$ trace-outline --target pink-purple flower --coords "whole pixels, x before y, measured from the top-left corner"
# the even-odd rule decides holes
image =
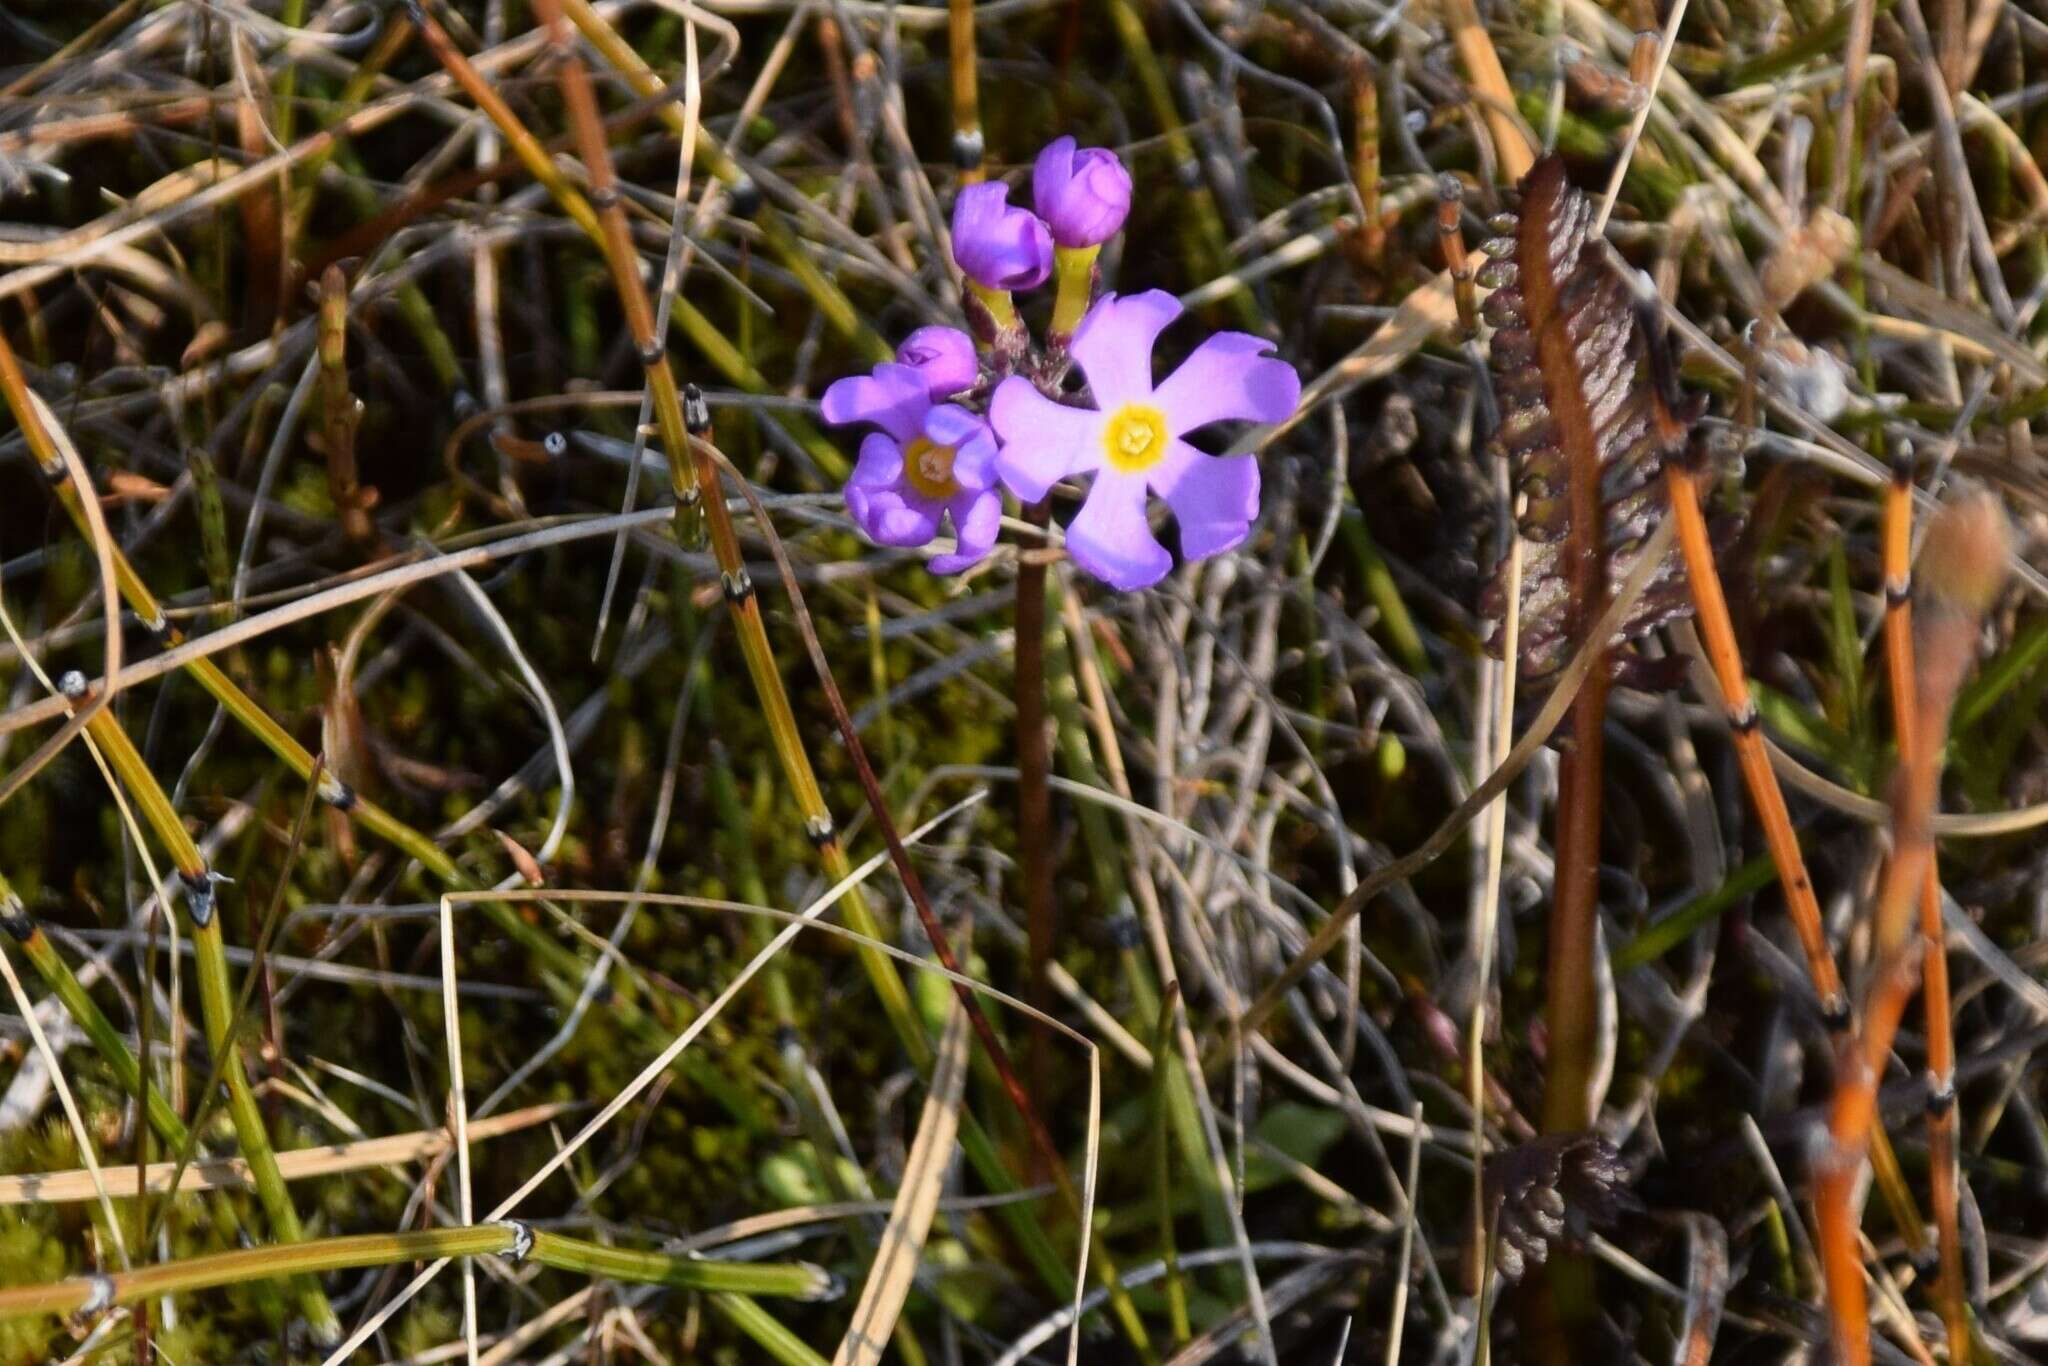
[[[1183,438],[1210,423],[1236,419],[1277,422],[1292,414],[1300,395],[1299,377],[1287,363],[1268,355],[1272,343],[1243,332],[1210,335],[1166,380],[1153,385],[1151,352],[1158,336],[1183,310],[1171,295],[1155,290],[1131,296],[1104,295],[1082,320],[1069,349],[1087,380],[1093,408],[1054,402],[1023,377],[1007,378],[993,395],[989,418],[1002,445],[994,466],[1003,483],[1025,502],[1039,502],[1060,479],[1077,474],[1094,475],[1081,509],[1066,530],[1067,549],[1081,568],[1122,591],[1147,588],[1172,568],[1172,557],[1152,533],[1147,514],[1149,494],[1164,498],[1179,524],[1182,555],[1191,560],[1226,552],[1244,541],[1258,512],[1260,477],[1254,456],[1209,456]]]
[[[1054,243],[1063,248],[1097,247],[1118,231],[1128,215],[1132,194],[1131,175],[1114,152],[1103,148],[1078,149],[1075,137],[1062,136],[1045,147],[1036,160],[1033,173],[1033,198],[1037,214],[1046,222]]]
[[[929,568],[940,574],[955,573],[982,559],[993,545],[1001,520],[1001,497],[994,476],[996,444],[986,420],[955,404],[934,404],[928,375],[911,366],[885,361],[870,374],[845,378],[828,387],[821,408],[828,423],[868,422],[882,429],[864,438],[856,466],[844,489],[848,511],[865,533],[878,544],[895,547],[923,546],[936,537],[943,519],[950,516],[957,541],[956,550],[933,557]]]
[[[986,181],[962,188],[956,200],[952,222],[952,247],[955,261],[968,278],[990,290],[1031,289],[1044,282],[1052,268],[1053,244],[1046,225],[1029,211],[1008,204],[1008,186],[999,181]]]
[[[973,338],[956,328],[934,325],[914,330],[896,350],[896,362],[918,371],[925,380],[929,394],[934,400],[944,398],[972,387],[980,375]]]

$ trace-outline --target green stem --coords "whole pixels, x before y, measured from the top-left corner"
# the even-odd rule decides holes
[[[750,1337],[783,1366],[828,1366],[827,1362],[778,1320],[752,1300],[743,1296],[726,1293],[714,1293],[707,1297],[712,1307]]]
[[[233,1032],[233,994],[217,917],[211,873],[162,788],[111,711],[101,709],[87,724],[87,732],[176,866],[193,935],[196,973],[209,1047],[228,1090],[230,1112],[239,1145],[275,1238],[292,1245],[306,1238],[279,1168],[260,1110],[256,1104]],[[339,1322],[317,1282],[306,1277],[295,1288],[302,1313],[319,1341],[328,1342],[339,1336]],[[86,703],[82,689],[74,700]]]
[[[742,1293],[812,1301],[834,1298],[841,1288],[836,1276],[808,1263],[739,1263],[607,1247],[508,1221],[494,1224],[347,1236],[304,1241],[289,1247],[252,1248],[162,1263],[115,1275],[82,1277],[0,1290],[0,1322],[40,1314],[70,1314],[91,1303],[96,1309],[283,1276],[311,1277],[330,1272],[445,1258],[492,1255],[526,1258],[555,1269],[608,1279],[705,1291],[723,1298]]]
[[[549,1267],[603,1278],[720,1293],[819,1301],[835,1298],[843,1290],[837,1278],[815,1265],[804,1263],[762,1263],[726,1261],[606,1246],[554,1233],[532,1230],[531,1258]]]

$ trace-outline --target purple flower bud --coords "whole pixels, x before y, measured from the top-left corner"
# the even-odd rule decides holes
[[[971,387],[978,379],[979,369],[973,339],[958,329],[937,325],[920,328],[911,333],[897,349],[896,360],[920,373],[933,399],[943,398]]]
[[[1132,193],[1131,175],[1114,152],[1104,148],[1077,149],[1075,138],[1066,135],[1049,144],[1038,156],[1033,173],[1034,207],[1049,226],[1054,241],[1063,248],[1096,247],[1118,231],[1128,215]]]
[[[954,260],[971,280],[988,289],[1010,290],[1034,288],[1048,277],[1052,264],[1052,241],[1045,224],[1030,212],[1007,204],[1008,186],[998,181],[986,181],[962,188],[956,200],[952,223]]]

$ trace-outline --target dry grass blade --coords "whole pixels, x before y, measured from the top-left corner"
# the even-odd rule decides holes
[[[1704,1214],[1692,1214],[1680,1217],[1686,1240],[1687,1264],[1685,1319],[1673,1359],[1675,1366],[1710,1366],[1725,1304],[1729,1274],[1727,1233],[1718,1221]]]
[[[878,1366],[916,1276],[953,1154],[969,1056],[969,1032],[964,1011],[956,1004],[949,1012],[936,1053],[931,1085],[875,1259],[834,1358],[834,1366]]]
[[[1443,8],[1448,26],[1492,141],[1502,180],[1519,182],[1535,161],[1534,146],[1517,111],[1514,93],[1493,43],[1472,0],[1447,0]]]
[[[278,1152],[279,1171],[287,1181],[337,1175],[377,1167],[392,1167],[434,1159],[450,1150],[450,1133],[443,1128]],[[0,1205],[72,1203],[92,1198],[95,1193],[90,1171],[78,1170],[0,1177]],[[247,1164],[241,1158],[203,1160],[186,1164],[175,1193],[254,1189]],[[574,1101],[532,1106],[470,1123],[468,1131],[471,1141],[481,1141],[520,1132],[576,1111],[581,1106]],[[150,1163],[139,1179],[151,1195],[173,1195],[172,1178],[179,1164],[167,1161]],[[102,1167],[101,1173],[124,1191],[137,1189],[139,1175],[133,1166]]]

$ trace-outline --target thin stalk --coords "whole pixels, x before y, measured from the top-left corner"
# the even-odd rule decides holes
[[[1352,71],[1350,83],[1353,102],[1353,145],[1352,174],[1361,207],[1361,219],[1353,235],[1362,265],[1369,271],[1378,272],[1382,263],[1386,235],[1381,206],[1381,159],[1379,141],[1380,114],[1376,71],[1362,62]]]
[[[1019,772],[1018,797],[1019,859],[1026,913],[1031,1005],[1049,1013],[1054,1007],[1048,974],[1056,933],[1051,864],[1051,815],[1045,662],[1047,565],[1027,552],[1018,565],[1015,593],[1014,691]],[[1050,1029],[1041,1023],[1031,1031],[1029,1067],[1035,1094],[1042,1099],[1050,1095]],[[1032,523],[1043,525],[1049,510],[1042,504],[1026,513]]]
[[[376,530],[368,512],[376,503],[375,490],[364,490],[358,483],[355,440],[361,405],[349,389],[346,355],[348,294],[344,274],[338,265],[330,265],[320,280],[317,351],[320,363],[322,410],[322,438],[330,498],[345,535],[359,546],[368,547],[376,541]]]
[[[1160,1003],[1153,1044],[1151,1153],[1154,1171],[1154,1191],[1160,1253],[1166,1269],[1166,1296],[1172,1343],[1185,1343],[1192,1335],[1186,1288],[1180,1267],[1173,1227],[1172,1145],[1169,1140],[1172,1108],[1169,1098],[1169,1080],[1177,1073],[1171,1055],[1174,1013],[1178,1003],[1178,983],[1172,983]]]
[[[706,1297],[712,1307],[750,1337],[783,1366],[828,1366],[827,1362],[785,1326],[750,1298],[732,1293],[715,1293]]]
[[[213,617],[217,624],[232,620],[232,560],[228,547],[226,513],[216,470],[210,455],[202,445],[192,444],[186,450],[187,467],[192,476],[195,511],[201,537],[201,559],[214,602]]]
[[[544,1266],[602,1278],[722,1293],[816,1301],[834,1299],[842,1290],[839,1279],[814,1264],[727,1261],[614,1247],[536,1229],[531,1231],[532,1247],[527,1255]]]
[[[1850,1007],[1823,927],[1817,900],[1777,777],[1763,743],[1760,715],[1749,689],[1692,473],[1676,461],[1666,467],[1667,489],[1707,659],[1721,693],[1723,709],[1740,768],[1765,839],[1827,1028],[1840,1046],[1852,1023]],[[1924,1233],[1916,1206],[1881,1123],[1870,1134],[1874,1173],[1881,1193],[1903,1238],[1915,1253],[1924,1245]]]
[[[954,154],[961,186],[973,184],[985,179],[985,143],[980,120],[974,10],[973,0],[948,0],[949,68],[952,113],[954,125]]]
[[[491,117],[517,155],[535,158],[529,169],[553,191],[567,214],[593,238],[605,257],[644,370],[668,462],[680,539],[693,509],[708,517],[711,542],[744,656],[776,750],[803,817],[805,829],[835,880],[851,873],[784,691],[714,465],[707,459],[691,460],[691,428],[710,433],[709,408],[695,397],[689,422],[665,352],[653,332],[653,315],[626,227],[588,76],[563,27],[560,0],[541,0],[536,10],[549,23],[564,54],[560,62],[563,92],[601,213],[559,175],[534,138],[461,57],[438,26],[422,14],[414,18],[430,46]],[[869,967],[884,1009],[919,1066],[929,1065],[930,1045],[898,975],[882,955],[869,948],[876,961]],[[849,924],[862,933],[883,937],[857,888],[844,901]]]
[[[1932,818],[1938,799],[1943,753],[1954,696],[1975,654],[1979,623],[2004,581],[2010,533],[2002,507],[1988,492],[1944,508],[1930,524],[1920,563],[1923,592],[1916,632],[1913,712],[1893,801],[1892,855],[1879,889],[1873,920],[1876,967],[1866,993],[1861,1032],[1843,1041],[1829,1120],[1830,1142],[1816,1164],[1816,1221],[1837,1358],[1845,1366],[1866,1366],[1870,1359],[1870,1327],[1854,1193],[1877,1112],[1877,1087],[1925,955],[1912,952],[1916,909],[1934,861]]]
[[[1829,1029],[1838,1033],[1849,1025],[1849,1005],[1824,930],[1817,900],[1779,783],[1762,742],[1760,715],[1750,692],[1692,471],[1676,460],[1666,466],[1666,486],[1706,655],[1720,691],[1723,709],[1737,758],[1783,890],[1789,915],[1807,961],[1808,972]]]
[[[1927,1117],[1930,1198],[1935,1218],[1939,1271],[1934,1290],[1948,1337],[1950,1362],[1970,1361],[1970,1314],[1964,1290],[1959,1227],[1959,1176],[1956,1141],[1954,1045],[1937,857],[1930,851],[1919,899],[1919,924],[1923,947],[1922,985],[1927,1057]],[[1909,456],[1895,460],[1884,497],[1882,547],[1885,604],[1884,633],[1895,732],[1901,771],[1910,771],[1921,757],[1916,753],[1918,700],[1912,628],[1910,551],[1912,517],[1912,469]]]
[[[1547,259],[1533,259],[1548,248],[1547,233],[1523,232],[1520,245],[1522,285],[1547,391],[1567,460],[1570,639],[1592,653],[1589,669],[1571,709],[1571,741],[1560,767],[1554,838],[1553,903],[1549,919],[1546,1021],[1549,1047],[1541,1127],[1549,1133],[1590,1128],[1595,1103],[1590,1091],[1596,1042],[1594,956],[1596,935],[1606,701],[1611,680],[1608,639],[1594,630],[1610,597],[1599,447],[1582,392],[1559,387],[1580,384],[1578,362],[1563,320],[1565,307]]]
[[[1474,338],[1478,331],[1474,268],[1461,228],[1463,203],[1461,182],[1453,175],[1440,176],[1437,222],[1439,240],[1446,267],[1452,278],[1461,340]]]
[[[305,1241],[288,1248],[253,1248],[161,1263],[125,1273],[71,1278],[49,1283],[0,1289],[0,1322],[43,1314],[89,1313],[161,1297],[286,1276],[302,1277],[439,1258],[497,1255],[606,1279],[688,1288],[720,1294],[745,1293],[811,1301],[831,1298],[838,1293],[837,1277],[808,1263],[743,1263],[612,1248],[506,1221],[492,1224],[336,1237]]]
[[[87,730],[176,867],[193,936],[196,976],[209,1048],[228,1091],[229,1110],[238,1141],[274,1236],[284,1244],[300,1243],[306,1238],[279,1168],[233,1034],[230,976],[215,907],[214,885],[210,869],[128,735],[110,711],[101,708],[87,722]],[[294,1289],[303,1315],[320,1341],[333,1342],[339,1335],[339,1322],[318,1283],[309,1276],[299,1280]],[[82,677],[67,674],[67,696],[83,708],[90,700]]]

